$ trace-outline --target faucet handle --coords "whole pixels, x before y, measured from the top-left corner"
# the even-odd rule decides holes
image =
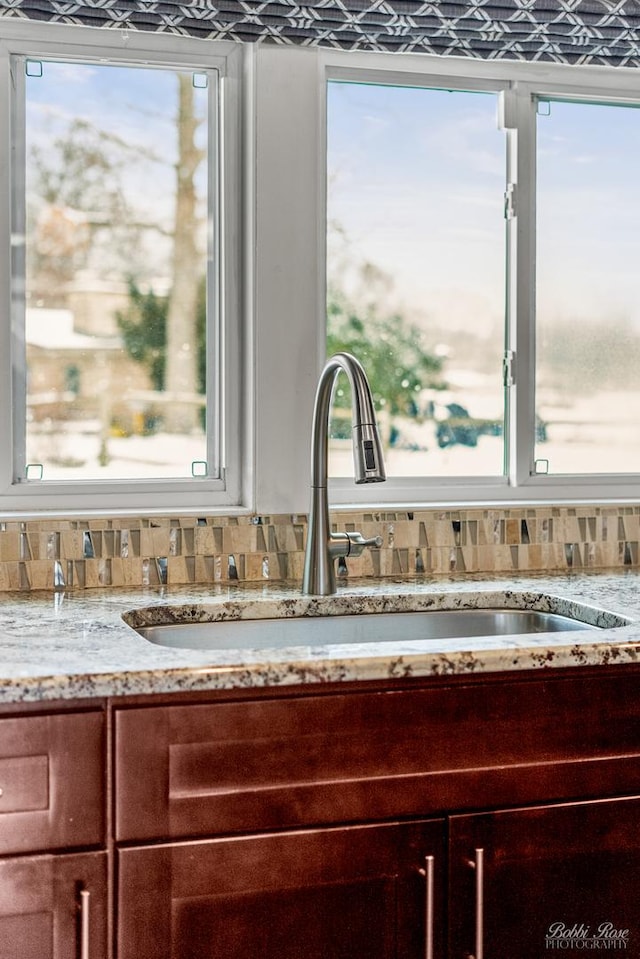
[[[349,550],[347,555],[358,556],[362,554],[363,550],[367,547],[373,547],[378,548],[382,546],[383,541],[380,535],[368,539],[363,537],[361,533],[357,532],[347,532],[347,536],[349,541]]]

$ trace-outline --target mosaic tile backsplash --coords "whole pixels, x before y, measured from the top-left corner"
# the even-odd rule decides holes
[[[14,521],[0,522],[0,591],[104,587],[301,580],[303,570],[306,515],[165,518]],[[639,566],[640,505],[492,509],[340,512],[333,515],[334,529],[359,530],[367,537],[381,535],[384,544],[356,558],[339,561],[339,576],[370,577],[496,571],[543,571],[631,567]]]

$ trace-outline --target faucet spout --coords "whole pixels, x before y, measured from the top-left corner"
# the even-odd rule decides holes
[[[326,363],[318,382],[314,409],[311,448],[311,493],[302,590],[304,594],[329,595],[336,591],[334,560],[337,556],[358,555],[365,546],[382,545],[378,539],[367,541],[358,533],[330,533],[328,498],[328,437],[331,397],[336,377],[341,370],[345,372],[351,385],[352,401],[352,440],[356,484],[381,482],[386,479],[383,457],[371,391],[364,369],[358,360],[349,353],[336,353]]]

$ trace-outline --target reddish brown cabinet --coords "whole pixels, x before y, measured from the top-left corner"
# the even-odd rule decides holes
[[[186,703],[154,700],[115,710],[115,827],[117,844],[117,959],[426,959],[541,959],[552,951],[561,923],[629,929],[627,955],[640,957],[640,913],[632,908],[640,877],[640,737],[640,671],[623,669],[429,680],[376,686],[310,688],[253,695],[249,692]]]
[[[118,856],[118,959],[300,959],[412,959],[426,956],[426,943],[430,940],[433,957],[442,955],[443,909],[444,828],[441,822],[374,825],[266,834],[122,849]]]
[[[349,959],[540,959],[559,951],[591,950],[590,939],[612,942],[606,949],[640,959],[640,915],[635,902],[640,884],[640,666],[618,667],[368,683],[124,698],[105,703],[30,707],[0,716],[0,959]]]
[[[469,955],[503,959],[532,959],[559,954],[623,953],[627,957],[640,957],[640,798],[630,798],[498,811],[470,816],[452,816],[450,822],[449,942],[451,959],[464,959]]]
[[[108,861],[105,846],[106,769],[105,744],[106,717],[103,709],[71,710],[66,703],[66,711],[31,712],[23,716],[3,715],[0,722],[0,959],[108,959]]]

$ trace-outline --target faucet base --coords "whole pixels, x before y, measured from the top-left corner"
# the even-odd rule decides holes
[[[336,592],[336,580],[333,557],[330,551],[330,541],[331,537],[326,487],[312,487],[305,556],[305,560],[302,587],[302,593],[306,595],[330,595]]]

